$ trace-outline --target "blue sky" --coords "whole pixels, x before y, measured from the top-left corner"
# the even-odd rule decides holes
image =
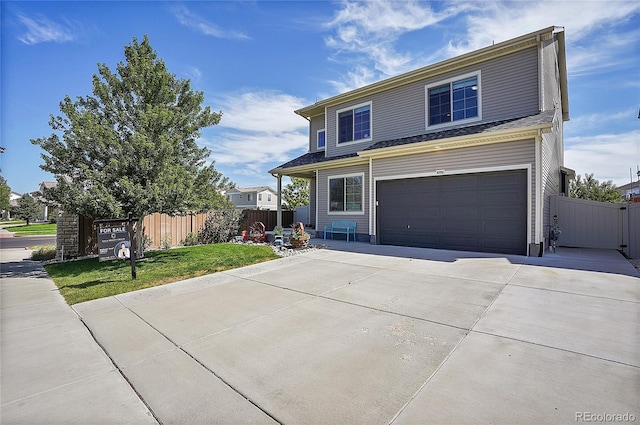
[[[343,1],[233,1],[185,2],[1,1],[1,145],[7,149],[0,157],[2,173],[13,190],[22,193],[37,190],[40,182],[55,179],[40,169],[40,148],[31,144],[29,140],[50,135],[49,116],[59,114],[58,104],[67,94],[71,97],[91,95],[91,79],[101,62],[113,69],[123,59],[124,46],[148,34],[153,48],[177,77],[190,79],[193,88],[204,92],[205,104],[224,114],[220,125],[203,130],[198,144],[209,148],[217,169],[240,186],[276,185],[268,170],[307,151],[307,121],[292,111],[321,99],[457,55],[553,25],[565,27],[569,78],[570,121],[565,124],[565,165],[581,174],[592,173],[600,180],[611,180],[619,186],[628,183],[640,162],[640,2],[617,1],[518,1],[514,2],[464,1],[380,1],[361,2]]]

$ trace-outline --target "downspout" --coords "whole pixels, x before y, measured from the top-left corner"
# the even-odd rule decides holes
[[[316,169],[315,172],[315,227],[316,233],[319,232],[319,228],[320,228],[318,223],[319,215],[319,207],[318,203],[319,195],[319,170]]]
[[[374,234],[374,214],[375,210],[374,203],[374,197],[373,174],[372,159],[373,158],[369,157],[369,214],[369,227],[370,243]]]
[[[542,136],[540,130],[539,133],[535,140],[536,172],[536,195],[535,199],[536,205],[535,212],[536,210],[535,229],[535,243],[539,244],[544,238],[542,234],[542,216],[543,212],[542,205],[542,164]]]
[[[543,53],[541,36],[538,34],[536,38],[538,49],[538,92],[539,112],[543,112],[544,104],[544,91],[543,87],[544,83],[543,72],[543,63],[544,57]]]

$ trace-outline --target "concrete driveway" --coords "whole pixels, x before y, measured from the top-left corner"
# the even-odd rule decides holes
[[[406,424],[567,423],[586,421],[593,415],[631,415],[640,421],[640,278],[627,261],[614,251],[566,249],[537,258],[392,247],[335,242],[327,249],[155,288],[75,305],[74,309],[159,422],[164,423]]]
[[[81,423],[246,424],[250,423],[319,424],[549,424],[640,420],[640,280],[636,271],[615,251],[565,249],[537,258],[368,245],[330,241],[330,248],[203,277],[72,306],[91,333],[87,332],[61,298],[42,269],[26,263],[9,263],[3,250],[2,287],[2,423]]]

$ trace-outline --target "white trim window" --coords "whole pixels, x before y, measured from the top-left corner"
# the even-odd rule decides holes
[[[253,194],[249,193],[247,195],[247,200],[248,202],[252,202],[252,195]]]
[[[317,131],[317,149],[320,150],[324,150],[326,147],[326,133],[325,129],[322,129]]]
[[[262,193],[259,193],[258,196],[258,201],[262,201]]]
[[[347,108],[336,110],[337,144],[341,145],[353,142],[363,142],[372,140],[372,115],[371,111],[372,107],[371,102],[360,104]]]
[[[364,174],[359,174],[354,174],[338,176],[328,176],[328,214],[364,214]]]
[[[430,128],[480,120],[482,116],[481,101],[480,79],[481,79],[480,71],[479,71],[447,80],[442,81],[425,86],[426,106],[426,127]]]

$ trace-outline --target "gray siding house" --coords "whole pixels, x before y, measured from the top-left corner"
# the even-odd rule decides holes
[[[371,243],[539,256],[547,244],[550,223],[549,196],[566,192],[573,171],[563,167],[563,122],[569,120],[564,32],[562,27],[551,27],[431,65],[317,102],[294,112],[309,120],[309,149],[307,153],[269,171],[280,180],[282,176],[304,177],[311,181],[311,215],[318,235],[334,220],[354,220],[357,224],[357,239]]]
[[[253,187],[243,188],[237,187],[226,192],[227,198],[239,209],[252,209],[273,210],[277,210],[277,192],[273,189],[267,186],[262,186],[260,187]]]

